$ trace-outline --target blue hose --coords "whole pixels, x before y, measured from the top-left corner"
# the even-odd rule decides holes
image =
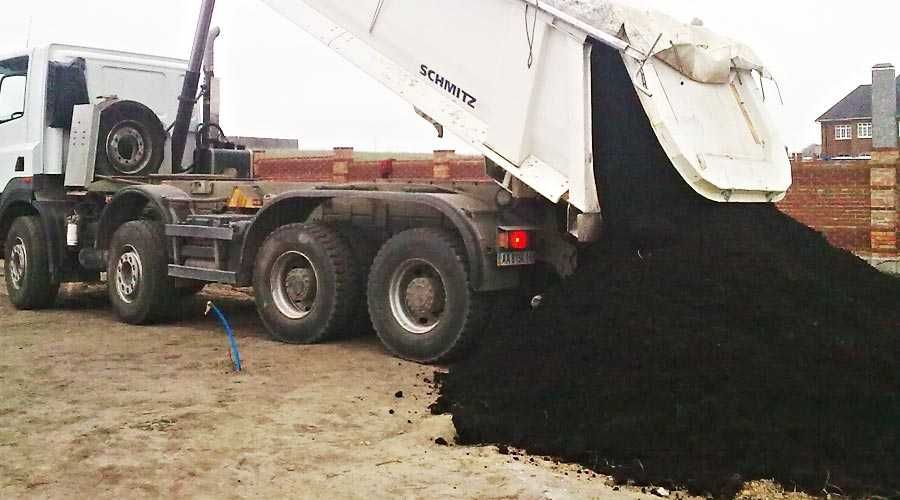
[[[214,311],[227,332],[231,350],[231,355],[234,365],[234,372],[241,372],[242,370],[240,354],[233,330],[226,318],[219,308],[218,308],[210,301],[207,305],[207,316],[210,310]]]

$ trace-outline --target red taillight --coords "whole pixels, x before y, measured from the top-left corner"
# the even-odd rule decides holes
[[[515,230],[508,233],[508,244],[510,249],[515,250],[527,250],[530,246],[530,235],[528,231],[520,230]]]

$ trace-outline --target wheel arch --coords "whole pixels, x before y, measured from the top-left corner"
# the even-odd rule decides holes
[[[0,252],[4,251],[6,237],[9,232],[15,219],[24,216],[31,216],[40,215],[39,211],[34,206],[31,201],[15,200],[3,207],[2,213],[0,213]]]
[[[119,227],[127,222],[146,219],[157,220],[165,224],[177,223],[187,212],[187,202],[190,198],[185,192],[175,187],[164,185],[139,185],[128,187],[118,192],[104,209],[101,216],[96,237],[95,247],[99,250],[106,250],[111,242],[112,236]]]
[[[280,227],[290,224],[306,222],[315,210],[323,203],[329,200],[329,197],[309,197],[294,193],[290,193],[285,195],[281,195],[257,214],[248,230],[241,247],[239,273],[238,282],[243,283],[251,283],[253,276],[253,271],[256,259],[262,244],[271,233]]]
[[[240,282],[247,282],[252,279],[253,265],[259,248],[269,233],[281,225],[307,221],[316,209],[329,200],[350,199],[413,204],[437,211],[451,223],[455,232],[463,243],[470,268],[471,283],[475,290],[484,291],[512,288],[518,284],[518,274],[513,270],[499,270],[488,261],[482,241],[494,241],[497,234],[487,234],[475,221],[474,212],[488,208],[480,202],[464,195],[444,193],[418,193],[363,191],[322,190],[306,192],[292,192],[281,195],[259,213],[249,229],[241,251]]]
[[[17,218],[25,216],[38,216],[41,220],[47,245],[51,279],[59,281],[61,277],[62,257],[64,253],[64,222],[68,205],[46,201],[39,201],[35,199],[34,190],[31,183],[23,179],[14,179],[6,188],[0,206],[0,256],[5,250],[5,243],[6,237],[14,222]]]

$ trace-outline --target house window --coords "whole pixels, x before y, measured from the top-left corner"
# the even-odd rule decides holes
[[[839,125],[835,127],[835,140],[852,140],[852,129],[850,125]]]
[[[858,138],[863,139],[872,139],[872,122],[866,122],[864,123],[859,123],[857,126],[857,134]]]

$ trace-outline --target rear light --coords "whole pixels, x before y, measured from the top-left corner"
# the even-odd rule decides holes
[[[530,232],[526,230],[515,230],[503,231],[501,230],[498,234],[497,246],[501,249],[520,251],[529,250],[532,245],[532,236]]]
[[[511,231],[509,234],[509,243],[510,249],[515,250],[527,250],[530,246],[530,234],[526,231],[516,230],[518,231]]]

